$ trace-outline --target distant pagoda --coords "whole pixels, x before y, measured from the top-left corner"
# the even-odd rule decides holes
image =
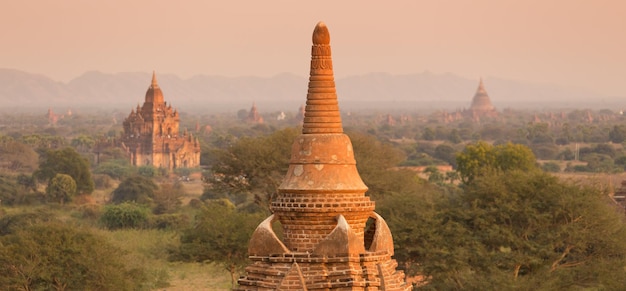
[[[485,89],[482,78],[481,77],[478,88],[472,100],[471,105],[469,109],[466,113],[471,117],[475,119],[480,119],[480,117],[497,117],[497,112],[495,108],[492,104],[490,98]]]
[[[182,135],[179,131],[180,116],[178,112],[165,102],[162,91],[157,82],[156,75],[153,71],[152,82],[146,93],[143,105],[133,109],[123,123],[124,131],[120,140],[120,145],[126,152],[132,165],[137,166],[143,166],[148,165],[171,170],[176,168],[191,167],[199,167],[200,157],[200,148],[199,141],[186,131]]]
[[[263,117],[258,113],[258,110],[255,102],[253,102],[253,104],[250,110],[246,119],[247,122],[250,123],[256,123],[260,124],[264,123]]]
[[[260,224],[252,235],[248,250],[252,262],[246,269],[246,275],[239,280],[237,290],[382,290],[390,291],[410,290],[411,286],[404,281],[404,273],[396,270],[397,263],[392,257],[394,250],[391,232],[383,218],[374,212],[375,204],[365,194],[368,188],[361,179],[357,169],[351,142],[348,136],[344,134],[338,104],[331,56],[330,37],[327,27],[321,21],[314,29],[309,84],[302,133],[293,143],[289,168],[286,176],[280,185],[278,197],[271,203],[270,208],[273,214]],[[283,240],[272,231],[272,223],[278,221],[282,224]]]

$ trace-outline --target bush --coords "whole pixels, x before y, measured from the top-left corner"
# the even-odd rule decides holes
[[[143,204],[152,204],[155,193],[158,187],[151,179],[143,176],[133,176],[135,177],[130,177],[121,182],[118,187],[114,191],[111,200],[114,203],[131,202]]]
[[[56,221],[56,219],[51,213],[43,211],[36,211],[34,212],[25,212],[14,214],[4,216],[0,218],[0,236],[12,234],[20,230],[36,224],[44,223],[45,222]]]
[[[94,170],[94,174],[105,174],[112,178],[119,180],[130,176],[133,171],[133,169],[127,160],[110,160],[99,164]]]
[[[556,163],[552,162],[547,162],[542,165],[542,169],[547,172],[551,172],[556,173],[560,172],[561,170],[560,166]]]
[[[110,176],[106,174],[94,174],[93,177],[94,183],[96,188],[99,189],[106,189],[112,186],[113,185],[112,180]]]
[[[145,165],[147,166],[140,166],[137,170],[139,175],[146,177],[151,178],[155,177],[159,175],[159,172],[157,168],[153,166]]]
[[[150,227],[153,228],[160,229],[181,230],[189,227],[190,219],[189,215],[183,214],[163,214],[154,216],[150,223]]]
[[[0,236],[0,283],[3,290],[139,290],[145,278],[144,269],[129,269],[123,262],[123,254],[121,250],[113,246],[104,238],[97,236],[90,232],[60,223],[52,223],[48,222],[32,225],[7,235]]]
[[[103,225],[107,228],[112,230],[116,229],[135,228],[141,228],[147,226],[148,215],[149,211],[146,207],[132,203],[125,203],[127,202],[116,205],[111,205],[105,206],[104,211],[100,219]]]

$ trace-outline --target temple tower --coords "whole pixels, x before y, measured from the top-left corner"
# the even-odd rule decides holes
[[[253,102],[253,104],[248,114],[246,121],[249,123],[257,123],[261,124],[264,123],[263,117],[258,113],[258,109],[257,108],[256,103]]]
[[[172,169],[184,167],[198,167],[200,160],[200,149],[199,140],[185,131],[182,135],[179,131],[180,118],[178,111],[164,101],[163,93],[157,81],[154,71],[151,83],[146,93],[143,105],[131,110],[129,116],[124,120],[123,125],[124,132],[120,140],[120,145],[127,153],[131,164],[135,166],[150,165],[161,168]]]
[[[478,89],[476,89],[476,93],[472,99],[472,105],[470,106],[470,110],[476,112],[474,113],[482,114],[486,113],[495,112],[496,108],[492,104],[486,89],[485,91],[485,86],[481,77],[478,85]]]
[[[410,286],[404,281],[404,273],[396,270],[397,264],[392,258],[394,250],[391,233],[383,218],[374,212],[375,204],[365,194],[367,187],[359,176],[350,139],[344,134],[338,104],[331,56],[330,37],[327,27],[321,21],[314,30],[309,84],[302,133],[293,143],[288,173],[279,187],[278,197],[270,205],[273,214],[258,226],[252,236],[249,246],[249,256],[253,263],[246,268],[246,275],[239,280],[238,290],[409,290]],[[272,223],[278,221],[282,224],[283,238],[279,238],[272,229]]]

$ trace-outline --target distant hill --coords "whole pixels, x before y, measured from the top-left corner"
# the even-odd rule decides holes
[[[67,83],[57,82],[45,76],[9,69],[0,69],[0,101],[3,109],[15,107],[92,107],[131,108],[143,102],[144,95],[150,83],[151,73],[130,72],[111,74],[94,71],[87,72]],[[198,75],[185,80],[170,74],[156,74],[167,101],[181,110],[215,112],[248,109],[255,101],[260,111],[289,110],[294,111],[305,102],[307,78],[286,73],[267,78],[259,77],[230,77]],[[348,110],[370,109],[391,110],[426,110],[441,109],[452,110],[468,107],[477,87],[478,80],[467,79],[450,73],[438,74],[425,72],[416,74],[398,75],[374,73],[337,79],[337,87],[342,108]],[[619,102],[613,98],[574,88],[565,88],[549,84],[528,83],[495,78],[485,78],[485,86],[494,105],[500,109],[506,107],[539,108],[551,107],[602,106]]]

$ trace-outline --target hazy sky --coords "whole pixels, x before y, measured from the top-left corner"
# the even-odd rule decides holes
[[[434,73],[451,72],[468,78],[495,77],[582,87],[604,94],[626,97],[626,0],[467,0],[447,1],[443,0],[361,1],[346,0],[324,1],[230,1],[190,0],[186,1],[136,0],[78,0],[32,1],[0,0],[0,67],[17,69],[46,75],[56,80],[67,81],[89,70],[96,70],[108,73],[131,71],[167,73],[188,77],[198,74],[233,76],[271,76],[284,72],[306,76],[308,71],[312,30],[318,21],[324,21],[330,29],[336,77],[375,72],[402,74],[430,71]]]

